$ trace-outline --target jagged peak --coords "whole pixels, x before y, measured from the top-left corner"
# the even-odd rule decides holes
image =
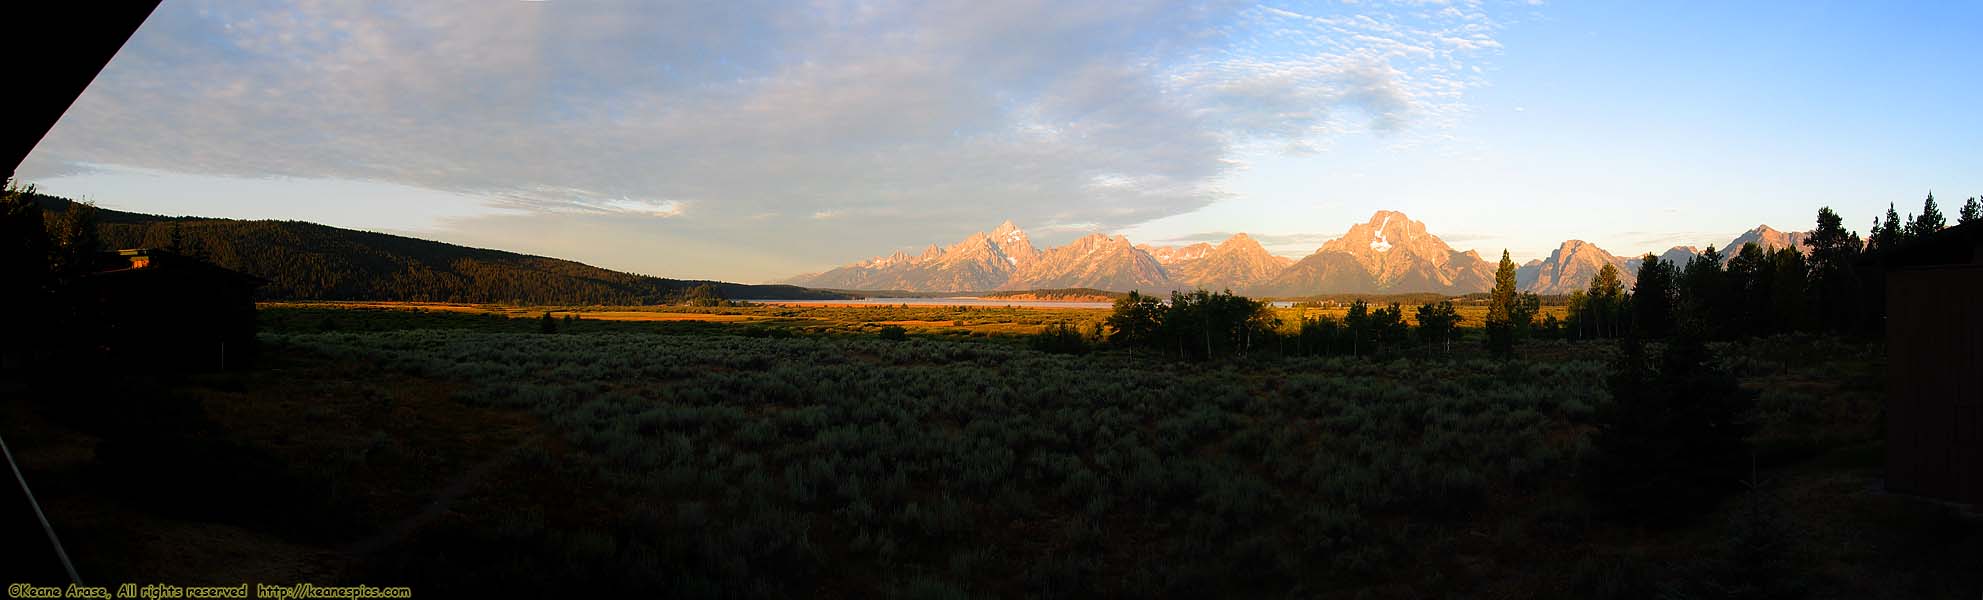
[[[1374,212],[1370,219],[1366,222],[1369,224],[1381,224],[1390,221],[1400,221],[1407,222],[1411,221],[1410,217],[1399,211],[1385,209],[1381,209]]]
[[[1233,235],[1218,244],[1216,247],[1220,249],[1237,249],[1242,248],[1257,249],[1264,252],[1264,247],[1255,239],[1243,232]]]
[[[950,246],[950,251],[962,251],[976,247],[995,246],[995,242],[991,236],[984,232],[976,232],[957,243]]]
[[[1565,257],[1581,253],[1588,250],[1606,254],[1610,254],[1598,246],[1589,242],[1578,239],[1571,239],[1563,241],[1556,250],[1552,254],[1552,258],[1559,257]]]

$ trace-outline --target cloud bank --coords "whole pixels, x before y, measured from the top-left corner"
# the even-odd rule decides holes
[[[21,171],[29,179],[73,173],[88,163],[206,175],[372,180],[486,197],[491,207],[546,219],[625,219],[621,234],[813,248],[814,260],[833,262],[891,247],[948,239],[1008,218],[1039,230],[1113,229],[1194,210],[1222,198],[1221,178],[1249,148],[1300,153],[1325,151],[1331,138],[1356,131],[1403,137],[1447,127],[1465,113],[1465,91],[1480,84],[1477,65],[1497,49],[1495,5],[1461,1],[1298,5],[1014,1],[1010,2],[420,2],[169,2],[160,8],[43,142]],[[651,258],[634,266],[665,273],[668,259]]]

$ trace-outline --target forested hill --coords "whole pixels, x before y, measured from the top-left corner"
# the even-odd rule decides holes
[[[848,295],[787,285],[751,285],[708,281],[667,279],[608,270],[576,262],[295,221],[253,221],[191,217],[168,217],[99,209],[97,217],[103,248],[177,248],[183,253],[201,256],[219,265],[269,280],[260,293],[266,299],[309,300],[379,300],[546,304],[651,304],[677,298],[688,289],[706,283],[729,299],[841,299]],[[35,199],[48,211],[66,210],[68,199],[40,195]]]

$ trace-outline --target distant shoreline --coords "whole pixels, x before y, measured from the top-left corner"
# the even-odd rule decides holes
[[[927,297],[905,298],[880,297],[857,300],[770,300],[748,299],[743,301],[755,304],[778,306],[874,307],[904,305],[919,306],[1004,307],[1054,309],[1083,308],[1100,309],[1110,308],[1113,301],[1108,299],[1062,298],[1046,298],[1011,296],[986,297],[982,296],[955,296],[951,297]]]

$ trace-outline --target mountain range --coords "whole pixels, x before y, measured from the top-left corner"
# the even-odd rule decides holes
[[[1244,233],[1238,233],[1216,245],[1200,243],[1179,247],[1164,247],[1138,246],[1148,252],[1171,273],[1173,281],[1190,287],[1248,289],[1270,281],[1294,263],[1293,259],[1271,254],[1256,240]]]
[[[106,248],[181,246],[220,265],[267,279],[260,296],[272,299],[421,300],[474,302],[643,304],[667,300],[694,286],[708,284],[727,298],[796,299],[844,299],[865,290],[939,294],[1084,288],[1110,292],[1224,289],[1259,296],[1294,297],[1340,294],[1474,293],[1491,288],[1495,264],[1473,251],[1458,251],[1401,212],[1380,211],[1298,260],[1270,253],[1253,237],[1241,232],[1221,241],[1174,246],[1136,245],[1123,235],[1088,234],[1063,246],[1041,249],[1011,220],[947,246],[929,245],[916,254],[900,252],[771,285],[670,279],[613,271],[571,261],[293,221],[257,221],[149,215],[99,209],[99,232]],[[1620,257],[1584,241],[1570,239],[1544,259],[1531,261],[1516,270],[1519,288],[1545,295],[1582,290],[1606,263],[1619,269],[1621,281],[1631,286],[1642,256]],[[1719,247],[1726,258],[1744,243],[1803,249],[1804,232],[1781,232],[1763,224]],[[1679,265],[1701,253],[1695,246],[1676,246],[1659,255]],[[63,210],[69,200],[39,195],[34,199],[48,210]]]
[[[955,293],[1078,287],[1120,292],[1134,290],[1157,293],[1194,288],[1225,289],[1260,296],[1291,297],[1334,294],[1474,293],[1491,289],[1496,264],[1472,250],[1458,251],[1401,212],[1381,210],[1299,260],[1272,254],[1244,232],[1214,244],[1202,242],[1178,246],[1134,244],[1124,236],[1092,233],[1063,246],[1039,250],[1011,220],[948,247],[932,245],[917,255],[901,252],[785,281],[815,288]],[[1585,288],[1606,263],[1616,268],[1624,285],[1631,286],[1644,255],[1621,257],[1583,240],[1567,240],[1544,259],[1531,260],[1517,269],[1517,287],[1541,294],[1564,294]],[[1761,224],[1719,247],[1725,257],[1745,243],[1802,249],[1803,232],[1782,232]],[[1676,246],[1659,254],[1660,258],[1680,265],[1701,253],[1695,246]]]
[[[1297,296],[1317,294],[1362,293],[1380,294],[1429,292],[1451,294],[1461,294],[1488,289],[1492,286],[1494,266],[1472,251],[1459,252],[1428,232],[1424,224],[1395,211],[1377,211],[1367,222],[1354,225],[1341,237],[1324,243],[1318,250],[1290,266],[1267,283],[1249,291],[1257,294],[1279,296]]]

